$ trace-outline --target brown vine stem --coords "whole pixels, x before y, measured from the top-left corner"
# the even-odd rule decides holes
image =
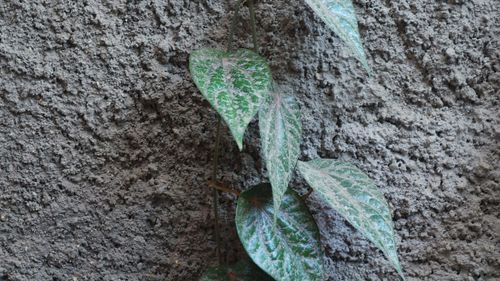
[[[249,0],[248,5],[249,3],[250,18],[252,30],[253,48],[256,53],[258,53],[258,48],[259,50],[258,44],[256,26],[255,15],[254,0]]]
[[[237,196],[241,195],[240,194],[240,192],[221,182],[211,180],[209,181],[208,182],[208,186],[217,190],[228,193],[231,193]]]
[[[216,254],[219,265],[223,264],[221,253],[220,228],[219,222],[218,203],[219,198],[218,193],[218,189],[214,188],[213,191],[213,205],[215,237],[217,247],[216,250]],[[217,121],[216,137],[214,149],[213,153],[212,170],[211,181],[216,182],[217,178],[217,172],[220,149],[221,127],[221,119],[219,115]],[[235,9],[230,28],[229,32],[228,41],[227,51],[231,51],[233,44],[233,39],[239,13],[240,6],[247,0],[239,0]]]
[[[213,191],[213,210],[214,214],[215,232],[215,237],[217,246],[216,250],[216,254],[219,265],[222,263],[221,254],[220,230],[219,222],[218,207],[218,193],[215,188]],[[216,180],[218,163],[219,154],[219,150],[221,134],[221,119],[222,118],[218,117],[217,124],[216,135],[216,139],[215,143],[214,152],[212,172],[212,180]]]
[[[246,0],[239,0],[235,8],[234,14],[232,18],[231,24],[229,32],[228,40],[227,51],[231,51],[233,46],[233,39],[236,27],[238,16],[239,18],[239,12],[240,8],[242,5]]]

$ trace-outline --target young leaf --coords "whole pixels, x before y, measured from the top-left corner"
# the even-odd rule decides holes
[[[212,49],[203,49],[193,52],[190,56],[190,71],[196,85],[203,95],[218,112],[222,117],[228,126],[240,150],[242,149],[243,136],[246,128],[257,112],[261,103],[268,95],[271,79],[271,75],[270,70],[265,60],[257,54],[249,50],[241,49],[235,52],[228,52]]]
[[[302,130],[300,116],[300,109],[298,104],[292,96],[287,96],[283,94],[281,89],[276,88],[272,91],[271,95],[262,105],[259,112],[259,123],[262,147],[263,154],[272,187],[275,216],[280,207],[281,202],[287,188],[300,153],[300,143]]]
[[[240,261],[232,265],[212,267],[205,271],[201,277],[199,281],[265,281],[270,281],[274,280],[271,278],[259,268],[251,261]]]
[[[330,206],[336,210],[380,249],[386,256],[404,280],[404,276],[398,258],[390,209],[382,194],[377,188],[372,180],[360,170],[351,164],[328,159],[317,159],[307,162],[298,161],[298,169],[308,183]]]
[[[293,190],[289,189],[283,197],[282,206],[278,212],[276,225],[273,220],[274,212],[271,186],[267,184],[260,184],[242,193],[238,200],[236,214],[236,221],[237,231],[244,248],[256,264],[276,280],[284,280],[318,281],[323,280],[324,275],[323,262],[323,253],[321,248],[319,230],[313,218],[302,200]]]
[[[343,40],[368,72],[371,73],[371,70],[368,64],[359,32],[355,11],[351,0],[305,0],[306,2],[313,10],[327,25],[331,29]]]

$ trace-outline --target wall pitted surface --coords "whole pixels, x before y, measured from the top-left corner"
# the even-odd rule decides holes
[[[203,269],[215,263],[210,191],[205,185],[210,169],[210,152],[214,136],[215,113],[194,87],[187,70],[188,52],[205,46],[224,48],[230,13],[229,1],[149,0],[62,1],[0,0],[0,280],[196,280]],[[360,28],[375,76],[369,77],[336,38],[302,1],[258,0],[257,14],[262,54],[269,59],[277,82],[291,88],[302,104],[304,133],[302,161],[320,156],[351,161],[374,178],[392,207],[402,263],[410,280],[500,280],[499,232],[500,130],[500,2],[493,0],[448,0],[354,1],[359,16]],[[307,201],[321,228],[330,280],[399,280],[379,251],[313,194]],[[224,154],[219,172],[224,181],[240,189],[264,180],[255,122],[246,135],[244,152],[240,154],[226,130],[223,139]],[[234,197],[225,194],[220,199],[226,259],[233,260],[243,253],[233,226]],[[243,8],[235,45],[250,48],[247,10]],[[304,181],[298,175],[290,185],[302,193],[305,189]]]

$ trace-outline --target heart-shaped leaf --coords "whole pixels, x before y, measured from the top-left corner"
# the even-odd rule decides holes
[[[294,97],[283,94],[282,90],[275,86],[269,98],[263,103],[259,112],[259,123],[262,148],[264,158],[272,187],[275,215],[280,208],[281,202],[287,188],[300,153],[300,143],[302,130],[300,116],[300,108]]]
[[[343,40],[368,72],[371,73],[371,70],[368,64],[361,39],[359,31],[354,7],[351,0],[305,0],[306,2],[313,10],[327,25],[331,29]]]
[[[212,49],[204,49],[193,52],[190,56],[190,71],[196,85],[203,95],[217,111],[222,117],[228,126],[240,150],[242,149],[243,136],[247,126],[258,111],[259,107],[262,102],[268,95],[271,79],[271,75],[269,67],[264,59],[257,54],[249,50],[241,49],[235,52],[229,52]]]
[[[356,228],[378,247],[386,256],[404,280],[404,277],[397,253],[391,214],[389,207],[383,195],[377,188],[372,180],[354,165],[329,159],[316,159],[308,162],[298,161],[298,169],[308,183],[330,206],[336,210]]]
[[[285,194],[274,225],[274,212],[271,186],[267,184],[260,184],[242,193],[238,200],[236,214],[236,224],[239,237],[246,251],[256,264],[276,280],[288,281],[293,280],[308,281],[312,280],[317,281],[323,280],[324,275],[323,262],[323,253],[321,248],[319,230],[313,218],[297,193],[290,189]]]
[[[259,268],[251,261],[240,261],[234,264],[223,266],[212,267],[208,269],[203,274],[200,279],[200,281],[270,281],[274,280],[271,278]]]

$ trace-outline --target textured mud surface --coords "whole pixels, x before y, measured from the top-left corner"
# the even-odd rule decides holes
[[[189,51],[205,46],[224,48],[230,13],[229,1],[146,1],[106,0],[62,1],[0,0],[0,280],[196,280],[202,270],[215,262],[210,191],[204,185],[210,171],[209,154],[214,136],[215,114],[194,87],[186,68]],[[337,39],[301,1],[262,0],[258,6],[261,53],[270,60],[276,80],[292,88],[302,103],[304,132],[302,160],[323,156],[351,161],[370,174],[384,192],[393,209],[401,259],[409,280],[500,280],[499,212],[500,198],[500,104],[500,2],[495,0],[449,1],[420,0],[382,1],[355,0],[360,27],[375,75],[370,79]],[[374,247],[314,195],[307,201],[321,227],[331,280],[398,280],[393,270]],[[224,153],[220,174],[225,181],[241,189],[263,180],[255,122],[246,135],[244,152],[240,154],[226,130],[223,139]],[[224,194],[221,199],[226,259],[235,260],[242,252],[233,227],[234,197]],[[251,47],[247,21],[240,23],[238,46]],[[306,191],[304,181],[296,176],[292,186],[300,192]],[[248,19],[248,12],[244,9],[241,17]]]

